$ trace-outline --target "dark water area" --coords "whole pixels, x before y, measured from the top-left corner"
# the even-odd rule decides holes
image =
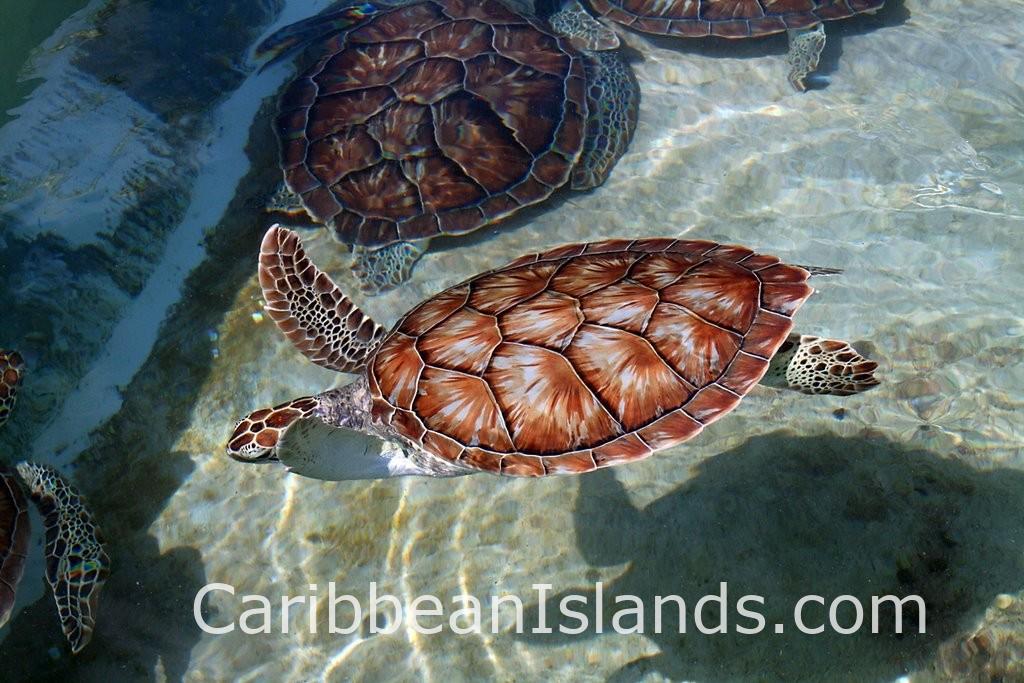
[[[5,28],[5,37],[0,47],[0,126],[14,117],[8,111],[18,105],[32,90],[35,84],[32,79],[22,80],[20,76],[30,55],[54,30],[62,20],[87,4],[86,0],[74,0],[62,2],[52,1],[41,3],[28,3],[15,0],[4,0],[0,5],[0,20]]]

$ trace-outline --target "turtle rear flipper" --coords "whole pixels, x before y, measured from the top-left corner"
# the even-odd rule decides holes
[[[580,50],[593,51],[615,50],[621,45],[618,35],[610,27],[591,16],[577,0],[564,0],[560,9],[549,17],[548,23],[555,31],[569,39],[573,46]]]
[[[792,29],[787,32],[789,43],[789,49],[787,55],[787,63],[790,68],[788,79],[791,85],[797,90],[802,92],[807,89],[806,79],[817,69],[820,57],[826,42],[826,36],[823,24],[820,23],[811,28],[801,29]]]
[[[585,52],[584,64],[587,80],[587,115],[583,150],[571,176],[571,187],[576,190],[588,190],[602,185],[628,147],[637,124],[640,98],[640,89],[632,69],[620,51],[611,48],[618,47],[618,39],[613,31],[588,14],[573,0],[551,19],[554,28],[574,41],[586,39],[590,44]],[[584,18],[558,25],[555,21],[561,16],[578,17],[581,12]],[[606,38],[609,33],[614,40]]]
[[[863,392],[881,383],[873,375],[878,363],[866,359],[847,342],[805,335],[793,335],[787,339],[771,362],[768,372],[762,382],[767,385],[795,390],[808,394],[825,394],[845,396]]]
[[[323,39],[346,30],[379,12],[381,8],[371,3],[351,3],[341,9],[324,13],[286,26],[271,35],[257,46],[255,54],[256,58],[264,63],[262,69],[276,63],[316,40]]]
[[[18,472],[25,483],[44,520],[46,544],[46,576],[55,598],[64,633],[71,645],[72,652],[77,653],[90,641],[94,629],[100,591],[109,574],[111,562],[104,549],[100,532],[78,493],[52,467],[23,461],[17,465]]]
[[[275,225],[268,230],[262,242],[259,263],[259,279],[266,303],[265,310],[296,348],[318,365],[340,372],[356,372],[362,368],[383,337],[385,330],[355,306],[328,276],[317,268],[307,257],[296,232]]]
[[[571,187],[576,190],[585,190],[598,187],[605,182],[616,164],[628,147],[634,133],[638,117],[640,93],[633,71],[620,52],[615,51],[589,53],[585,62],[588,84],[588,112],[583,150],[571,176]]]
[[[375,249],[357,245],[353,247],[352,270],[360,282],[361,290],[368,295],[375,295],[399,286],[410,278],[413,267],[425,251],[423,247],[411,242],[403,241]]]

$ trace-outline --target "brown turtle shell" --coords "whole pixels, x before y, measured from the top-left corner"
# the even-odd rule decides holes
[[[826,20],[842,19],[859,13],[877,10],[883,6],[885,0],[590,0],[594,10],[617,22],[648,33],[686,37],[717,36],[728,38],[740,38],[764,35],[812,26]]]
[[[566,181],[582,150],[586,102],[582,57],[565,41],[532,19],[515,14],[495,0],[425,0],[382,12],[353,30],[328,40],[317,63],[293,82],[283,95],[277,125],[286,185],[299,196],[313,218],[333,228],[336,236],[344,243],[378,247],[405,240],[468,232],[546,198]]]
[[[425,301],[400,320],[367,366],[374,416],[390,423],[398,433],[438,457],[493,473],[530,476],[580,472],[636,460],[688,439],[733,408],[767,370],[770,359],[792,330],[792,316],[811,293],[805,270],[739,246],[665,238],[574,244],[520,258],[505,267],[476,276]]]
[[[17,588],[24,570],[30,535],[29,519],[26,499],[20,488],[16,473],[0,467],[0,628],[6,623],[14,606]]]

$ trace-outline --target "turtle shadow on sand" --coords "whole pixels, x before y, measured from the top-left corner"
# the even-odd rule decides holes
[[[596,638],[623,638],[610,628],[614,613],[631,605],[614,601],[617,596],[634,595],[644,603],[643,632],[661,652],[625,664],[610,680],[633,681],[654,670],[676,681],[889,681],[924,664],[944,641],[977,619],[998,594],[1024,589],[1024,506],[1024,472],[1008,469],[980,471],[955,460],[881,439],[794,436],[782,431],[757,438],[702,463],[686,483],[640,510],[632,504],[626,490],[608,469],[581,477],[575,512],[576,543],[591,568],[587,585],[566,589],[545,602],[550,635],[529,632],[538,622],[538,605],[530,607],[520,639],[536,646],[573,643],[588,649]],[[799,633],[792,612],[801,596],[823,595],[826,606],[839,595],[854,595],[865,607],[866,627],[851,635]],[[918,612],[905,607],[903,634],[895,634],[893,608],[880,610],[879,633],[870,633],[871,596],[921,596],[926,606],[926,634],[917,634]],[[727,634],[704,635],[694,626],[694,607],[702,596],[720,593],[720,582],[727,582]],[[589,597],[587,607],[571,606],[589,617],[588,630],[578,636],[559,633],[558,624],[577,628],[578,620],[559,617],[559,601],[570,593]],[[740,635],[735,627],[756,625],[736,611],[736,600],[745,595],[763,596],[765,605],[747,604],[765,617],[767,628],[757,635]],[[679,608],[670,603],[662,611],[662,633],[654,633],[654,607],[656,596],[679,595],[686,604],[685,633],[680,634]],[[604,582],[604,632],[596,634],[593,580],[610,574],[618,577]],[[827,607],[809,605],[804,611],[806,625],[827,623]],[[714,603],[702,613],[707,627],[721,623]],[[845,627],[855,618],[849,603],[838,612]],[[632,625],[637,620],[625,614],[621,624]]]

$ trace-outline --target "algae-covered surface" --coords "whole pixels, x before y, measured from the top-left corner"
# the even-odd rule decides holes
[[[259,209],[279,179],[271,121],[275,93],[290,73],[286,63],[256,74],[247,51],[270,26],[308,16],[326,3],[270,2],[208,5],[132,2],[65,3],[71,15],[29,55],[27,66],[0,68],[38,80],[0,130],[0,280],[6,305],[0,346],[21,348],[31,364],[18,412],[0,434],[5,459],[29,457],[59,465],[87,497],[106,536],[113,565],[92,644],[72,658],[41,579],[41,546],[36,542],[17,613],[1,632],[0,657],[11,677],[101,680],[897,681],[1022,680],[1020,595],[1024,590],[1024,267],[1024,62],[1019,49],[1024,13],[1017,1],[904,0],[873,15],[831,24],[818,87],[796,94],[786,82],[785,39],[683,42],[622,32],[643,96],[637,135],[605,186],[590,193],[567,193],[471,236],[434,241],[407,286],[357,303],[385,326],[431,293],[521,254],[570,241],[668,235],[741,243],[794,263],[843,268],[842,275],[813,280],[818,291],[797,316],[797,331],[849,339],[880,363],[881,387],[853,397],[811,397],[757,387],[732,413],[692,441],[639,463],[580,477],[510,480],[490,476],[327,483],[233,462],[223,446],[236,420],[250,411],[351,381],[305,361],[264,316],[255,267],[259,239],[268,222]],[[679,595],[691,606],[723,582],[731,596],[764,595],[767,623],[791,622],[792,607],[804,595],[921,595],[927,607],[927,633],[778,633],[706,635],[672,615],[655,634],[652,614],[644,615],[645,633],[596,632],[593,618],[599,603],[610,623],[617,596]],[[280,596],[327,596],[329,583],[367,604],[371,582],[407,606],[417,595],[434,594],[450,614],[456,596],[519,596],[527,633],[515,633],[510,611],[482,633],[456,634],[446,625],[440,635],[419,634],[404,623],[393,633],[372,633],[395,614],[331,635],[327,608],[293,607],[282,633]],[[192,614],[196,593],[214,581],[235,587],[206,597],[201,614],[211,626],[238,623],[246,593],[274,601],[272,634],[204,634]],[[309,253],[346,291],[358,292],[345,251],[322,230],[301,229]],[[558,632],[558,601],[570,592],[588,596],[589,627],[573,635]],[[543,605],[554,632],[531,634]]]

